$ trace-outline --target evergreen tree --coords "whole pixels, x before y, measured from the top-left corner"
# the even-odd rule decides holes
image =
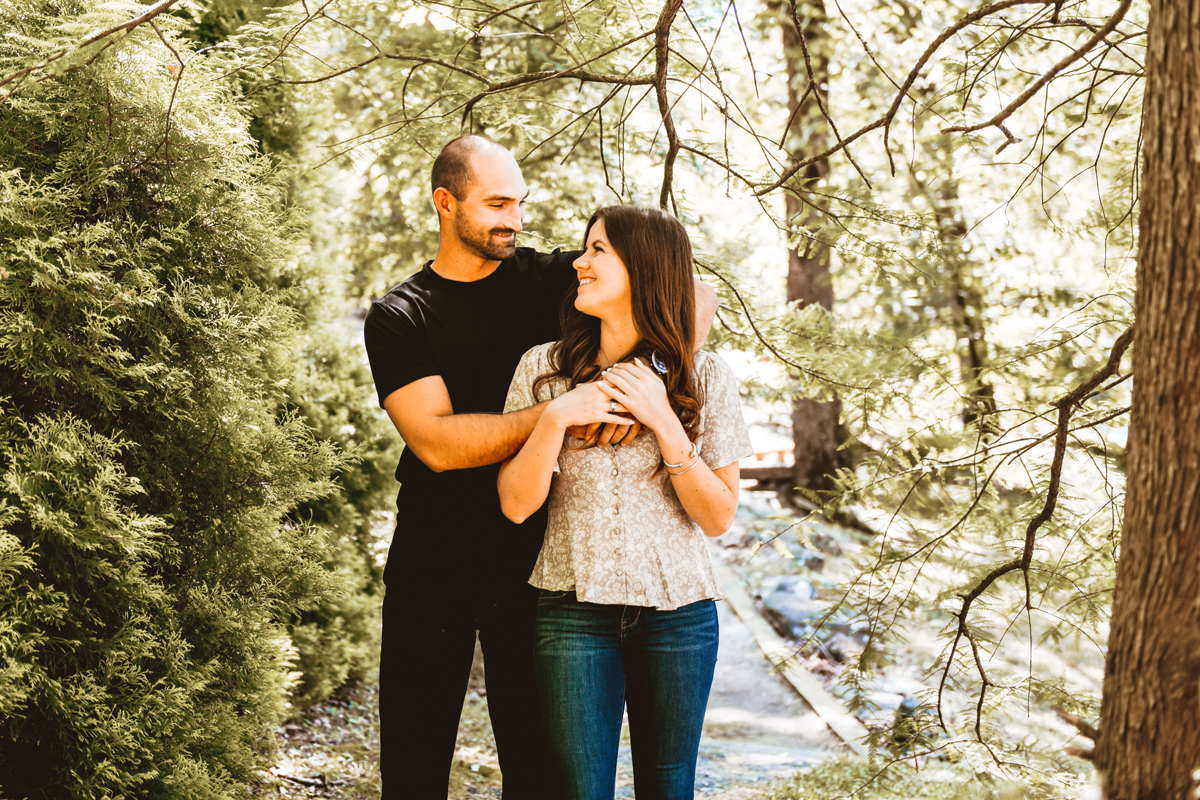
[[[250,135],[249,123],[226,79],[231,64],[220,49],[200,51],[177,33],[182,23],[161,13],[169,4],[71,2],[0,10],[0,125],[0,363],[0,782],[7,797],[233,797],[260,758],[262,733],[286,712],[296,656],[282,622],[292,611],[337,588],[322,564],[323,534],[298,508],[327,495],[344,458],[287,406],[299,326],[296,311],[280,299],[298,257],[298,227],[279,200],[284,188]]]
[[[302,327],[293,350],[295,373],[286,386],[286,409],[299,413],[317,438],[352,456],[335,477],[332,492],[318,500],[302,504],[295,513],[320,528],[326,540],[324,565],[340,587],[336,594],[310,600],[285,621],[298,654],[299,679],[292,701],[301,707],[323,700],[345,685],[363,682],[377,669],[383,592],[382,537],[391,526],[395,490],[392,475],[400,447],[391,424],[378,407],[352,300],[347,299],[347,286],[354,284],[351,241],[338,232],[338,209],[344,201],[333,166],[320,166],[325,120],[333,113],[331,96],[322,88],[281,84],[263,87],[263,65],[250,55],[270,50],[302,17],[296,8],[249,0],[206,0],[190,6],[181,31],[198,49],[223,48],[235,58],[235,83],[258,150],[269,159],[284,189],[278,200],[307,235],[295,243],[295,256],[286,277],[276,283],[277,298],[295,310]],[[325,41],[292,33],[292,40],[313,51],[330,46]]]

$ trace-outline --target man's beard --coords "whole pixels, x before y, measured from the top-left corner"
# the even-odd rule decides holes
[[[482,258],[499,261],[512,257],[515,253],[515,233],[511,242],[501,243],[496,241],[492,238],[493,234],[512,233],[511,229],[497,228],[486,230],[470,227],[468,221],[460,217],[455,220],[455,233],[463,244]]]

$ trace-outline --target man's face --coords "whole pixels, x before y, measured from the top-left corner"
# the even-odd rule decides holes
[[[457,203],[453,223],[454,234],[469,249],[487,260],[503,260],[515,254],[515,237],[522,229],[524,208],[528,190],[517,164],[507,151],[489,148],[472,154],[471,166],[474,178],[464,198]]]

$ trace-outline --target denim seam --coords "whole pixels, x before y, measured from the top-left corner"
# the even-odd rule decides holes
[[[639,607],[627,605],[623,607],[620,623],[620,633],[623,638],[633,627],[639,621],[642,609]],[[636,611],[633,619],[626,623],[625,618],[626,613],[632,608]]]

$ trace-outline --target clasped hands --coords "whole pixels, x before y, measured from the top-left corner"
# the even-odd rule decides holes
[[[583,441],[583,447],[632,444],[644,426],[655,430],[666,415],[675,418],[662,379],[639,359],[635,358],[632,363],[618,363],[603,371],[598,381],[578,386],[555,401],[570,399],[570,423],[565,430],[568,434]],[[612,419],[613,415],[625,418],[628,422],[618,422]],[[602,418],[584,421],[589,416]]]

